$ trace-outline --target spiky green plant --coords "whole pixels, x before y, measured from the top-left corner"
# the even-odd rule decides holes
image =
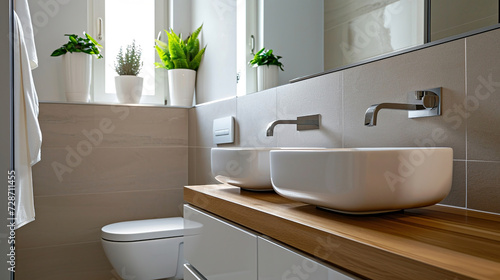
[[[135,43],[135,40],[133,40],[132,44],[127,46],[124,54],[121,46],[115,62],[115,71],[120,75],[130,75],[137,76],[142,68],[143,64],[141,60],[142,52],[141,47]]]
[[[157,68],[174,69],[188,69],[197,70],[200,65],[202,57],[206,49],[206,46],[200,50],[200,45],[198,37],[201,31],[203,25],[202,25],[197,29],[185,40],[182,39],[182,34],[177,35],[171,28],[170,31],[165,30],[168,37],[168,43],[156,39],[156,45],[155,47],[162,62],[160,63],[155,63]]]

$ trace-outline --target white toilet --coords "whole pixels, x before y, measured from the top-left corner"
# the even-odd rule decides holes
[[[112,224],[105,226],[101,229],[102,244],[106,255],[116,272],[125,280],[132,280],[175,279],[182,279],[184,259],[183,253],[184,227],[184,220],[180,217],[171,218],[155,219],[121,222]]]

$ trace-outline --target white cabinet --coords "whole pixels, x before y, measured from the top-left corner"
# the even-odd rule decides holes
[[[185,239],[184,248],[185,258],[189,264],[197,270],[202,276],[208,280],[257,280],[257,235],[234,225],[217,217],[201,211],[185,204],[184,208],[185,230]]]
[[[255,233],[215,216],[185,204],[184,209],[185,231],[184,252],[187,263],[184,267],[184,280],[306,280],[346,280],[359,279],[344,272],[315,260],[295,250],[280,244],[265,237],[260,237]]]
[[[258,237],[258,280],[301,280],[305,279],[310,280],[347,280],[358,279],[332,267],[327,266],[296,251],[262,237]]]

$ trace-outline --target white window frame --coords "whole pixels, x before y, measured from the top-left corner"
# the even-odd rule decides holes
[[[114,61],[114,58],[105,58],[103,59],[93,59],[93,75],[92,82],[93,102],[98,103],[119,103],[116,94],[110,94],[105,92],[105,67],[106,59],[110,59]],[[105,10],[105,0],[89,0],[89,15],[88,26],[92,36],[105,48],[106,46],[106,35],[104,26],[106,25]],[[165,69],[155,69],[155,95],[142,95],[140,104],[149,104],[164,105],[168,95],[167,72]],[[168,9],[167,0],[154,0],[156,5],[155,12],[155,35],[168,28]],[[102,39],[97,38],[100,30],[102,33]],[[155,58],[156,62],[160,62],[159,58],[156,54]],[[99,26],[99,21],[102,21],[102,26]]]
[[[256,68],[252,67],[248,62],[253,59],[254,55],[260,48],[258,48],[262,31],[258,30],[258,0],[244,0],[242,1],[237,1],[237,32],[236,36],[237,42],[237,72],[238,76],[237,85],[237,96],[241,96],[252,93],[257,92],[257,73]]]

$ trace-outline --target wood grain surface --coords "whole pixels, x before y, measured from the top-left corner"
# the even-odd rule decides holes
[[[445,279],[453,280],[470,279],[500,279],[500,216],[437,205],[429,207],[375,215],[360,216],[341,214],[319,209],[314,206],[286,199],[273,192],[251,192],[225,185],[205,185],[184,187],[184,200],[188,203],[277,240],[352,273],[368,279]]]

